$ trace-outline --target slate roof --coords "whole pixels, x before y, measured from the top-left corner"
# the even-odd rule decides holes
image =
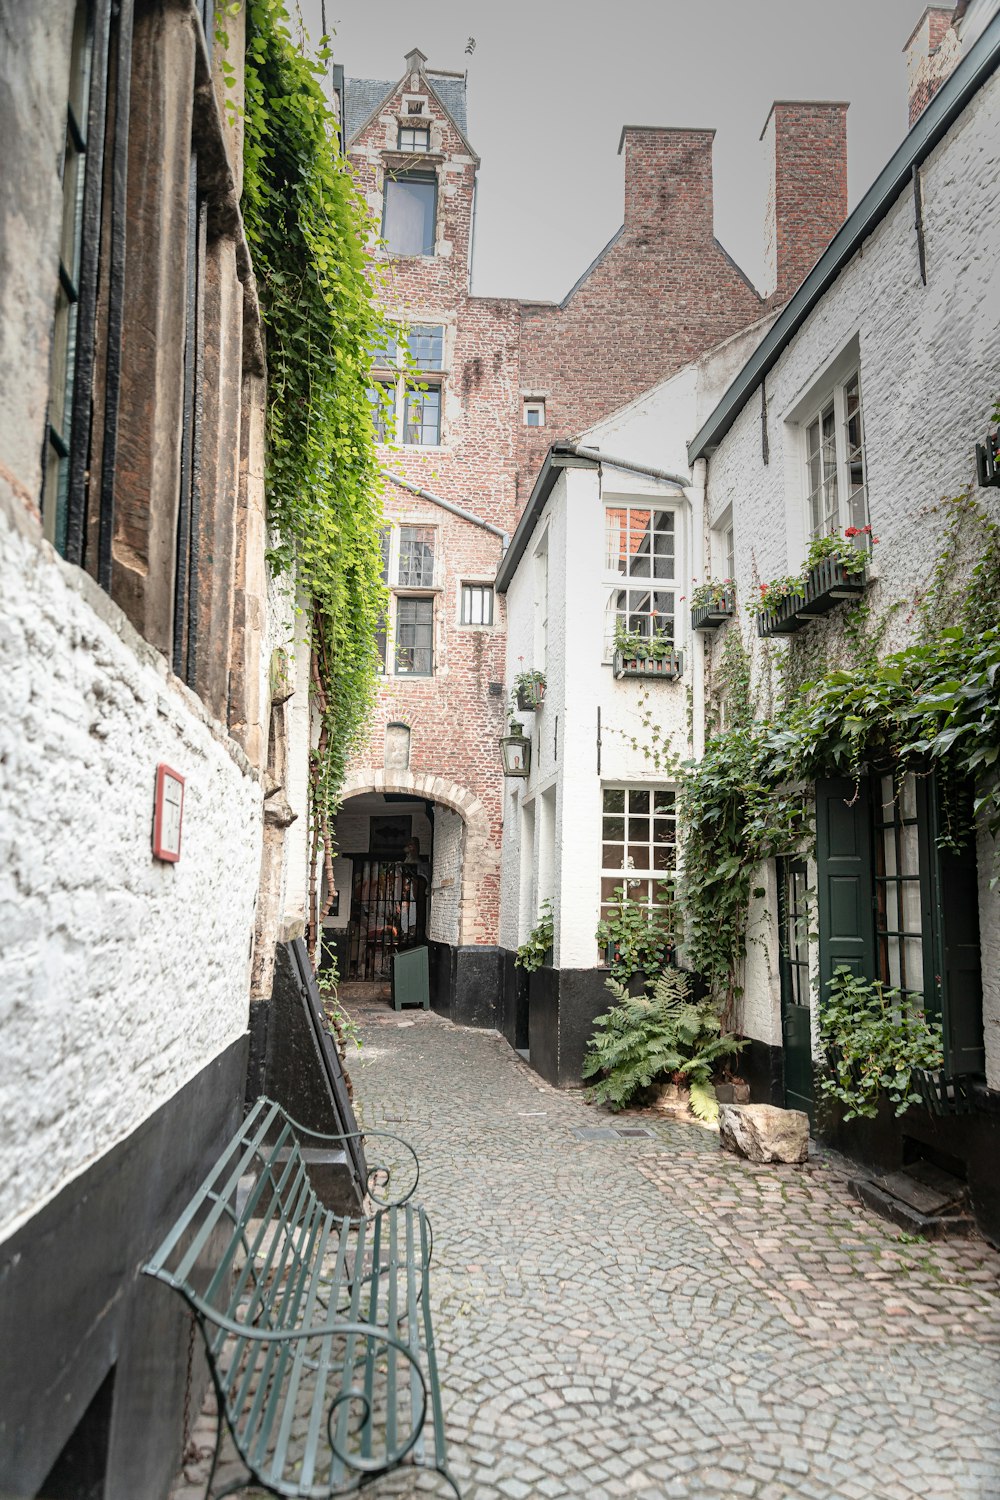
[[[399,85],[399,80],[386,81],[349,78],[345,86],[345,111],[346,137],[349,142],[384,101],[394,93]],[[438,96],[463,135],[467,135],[466,85],[464,77],[445,77],[428,70],[426,75]]]

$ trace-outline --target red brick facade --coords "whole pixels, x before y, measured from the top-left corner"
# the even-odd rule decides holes
[[[355,128],[347,150],[357,181],[380,223],[386,172],[414,170],[437,180],[434,255],[379,255],[386,272],[384,299],[389,313],[408,322],[444,326],[441,442],[435,446],[389,445],[382,451],[388,470],[508,532],[513,532],[544,453],[552,441],[581,431],[763,315],[767,304],[713,237],[712,131],[626,127],[621,135],[625,158],[625,224],[561,305],[470,297],[469,264],[477,157],[434,86],[460,89],[453,76],[425,72],[421,53],[407,56],[408,73]],[[400,721],[410,728],[410,773],[435,777],[481,802],[490,826],[490,867],[474,871],[476,910],[462,919],[462,942],[496,943],[499,913],[499,860],[503,791],[497,740],[505,726],[505,701],[490,686],[504,683],[504,601],[498,598],[492,628],[460,624],[461,584],[491,581],[501,557],[502,539],[388,481],[384,514],[393,525],[434,527],[434,580],[420,595],[434,598],[434,675],[395,676],[391,638],[387,671],[367,743],[355,760],[355,769],[383,767],[386,725]],[[810,264],[829,238],[832,212],[846,213],[846,151],[841,118],[841,132],[813,133],[806,157],[789,156],[795,183],[780,203],[793,232],[807,241],[799,256]],[[429,131],[429,150],[400,153],[401,132],[414,124]],[[523,422],[526,396],[545,400],[545,425],[534,429]],[[840,155],[821,161],[823,148]]]
[[[771,299],[774,304],[783,304],[794,292],[846,218],[848,207],[847,157],[847,103],[775,101],[760,139],[769,138],[772,168],[766,227]]]
[[[959,56],[957,38],[952,29],[956,13],[952,6],[931,6],[926,8],[904,48],[907,59],[908,79],[909,123],[912,127],[955,66]]]

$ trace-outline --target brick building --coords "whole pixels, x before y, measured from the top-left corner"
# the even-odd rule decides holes
[[[579,433],[732,336],[757,324],[789,295],[847,213],[845,104],[775,104],[767,125],[775,166],[768,238],[773,253],[770,285],[759,293],[714,237],[711,131],[628,126],[622,130],[625,176],[623,225],[560,304],[474,297],[469,290],[477,157],[468,139],[465,76],[430,69],[422,52],[413,50],[398,81],[346,80],[344,140],[354,173],[382,234],[383,298],[391,328],[373,363],[373,398],[385,446],[386,578],[392,592],[384,643],[384,677],[371,733],[353,768],[338,832],[337,904],[326,937],[347,980],[384,981],[401,934],[429,939],[432,997],[454,1019],[493,1024],[500,977],[498,938],[502,782],[497,742],[506,722],[504,602],[493,593],[493,579],[551,441]],[[425,924],[418,923],[412,892],[418,869],[430,887]]]

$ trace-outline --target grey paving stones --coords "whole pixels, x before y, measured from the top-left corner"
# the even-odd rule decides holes
[[[500,1040],[420,1013],[407,1028],[396,1028],[391,1009],[358,1008],[366,1048],[351,1062],[361,1116],[370,1128],[388,1124],[413,1140],[422,1161],[421,1195],[434,1224],[433,1310],[451,1455],[466,1500],[653,1500],[999,1500],[1000,1488],[1000,1256],[979,1241],[902,1244],[892,1226],[865,1216],[835,1166],[816,1156],[802,1166],[755,1164],[721,1151],[714,1133],[650,1111],[611,1116],[545,1084]],[[411,1472],[376,1483],[371,1495],[411,1500],[424,1493]],[[651,1139],[619,1136],[621,1127],[650,1129]]]

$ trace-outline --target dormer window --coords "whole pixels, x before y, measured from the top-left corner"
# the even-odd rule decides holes
[[[386,175],[384,193],[383,237],[390,252],[412,256],[430,256],[434,254],[437,195],[437,180],[433,173],[400,172]]]
[[[400,126],[398,136],[398,150],[408,152],[427,152],[430,148],[430,132],[429,127],[422,127]]]

